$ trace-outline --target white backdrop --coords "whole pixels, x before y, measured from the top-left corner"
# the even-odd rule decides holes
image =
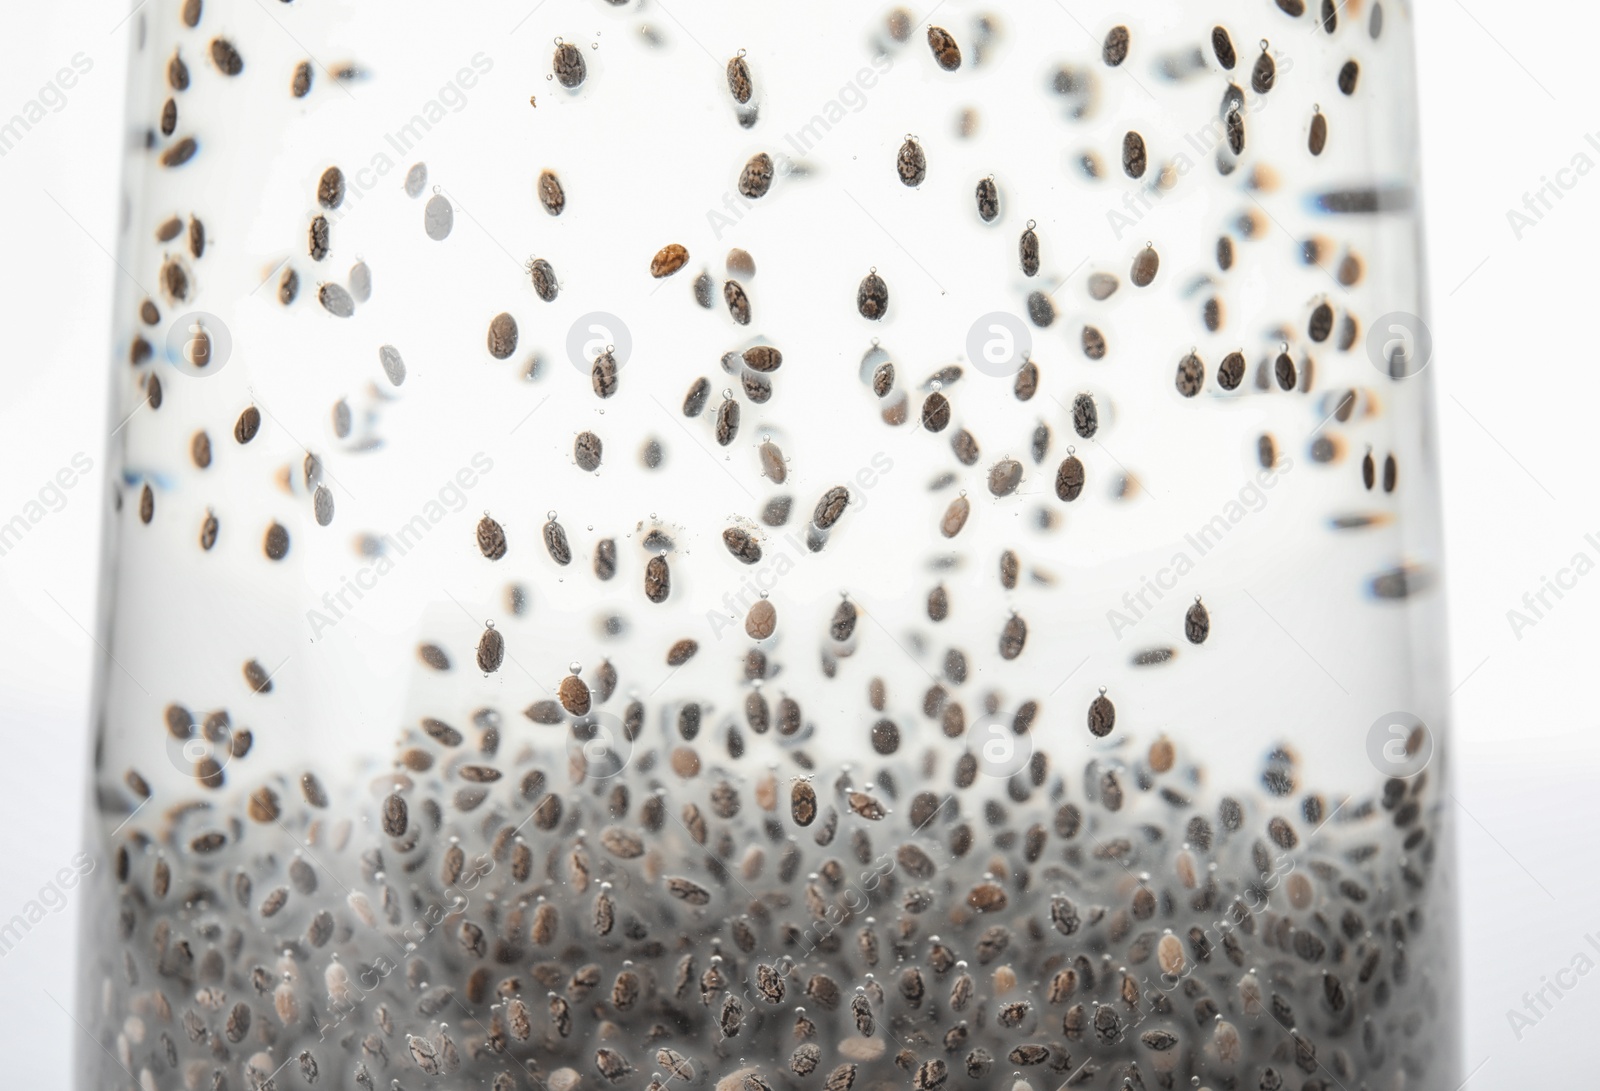
[[[1600,11],[1570,2],[1510,5],[1483,0],[1418,0],[1428,255],[1443,454],[1455,712],[1455,790],[1463,866],[1465,1065],[1470,1089],[1569,1085],[1593,1068],[1592,1030],[1600,1016],[1600,958],[1600,870],[1585,865],[1600,818],[1600,740],[1593,697],[1600,686],[1600,575],[1600,498],[1593,487],[1592,418],[1600,399],[1593,248],[1600,235],[1600,97],[1591,43],[1600,35]],[[87,692],[93,625],[110,291],[119,272],[111,254],[130,0],[84,0],[69,4],[10,4],[0,44],[0,122],[38,102],[45,116],[0,155],[0,293],[9,345],[0,355],[0,522],[12,517],[80,453],[94,465],[0,562],[0,811],[6,858],[0,869],[0,920],[9,919],[78,853],[87,739]],[[95,1047],[70,1018],[76,907],[71,897],[0,960],[0,1048],[9,1087],[65,1088],[74,1053]],[[1541,1020],[1515,1031],[1507,1014],[1544,988]],[[1549,582],[1571,584],[1538,615],[1522,602]],[[1513,626],[1512,609],[1534,622]]]

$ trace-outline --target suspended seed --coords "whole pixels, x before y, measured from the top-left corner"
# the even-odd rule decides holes
[[[928,43],[935,59],[940,68],[946,71],[955,71],[961,66],[961,52],[953,36],[942,27],[930,26],[927,33]]]
[[[406,369],[402,358],[398,350],[393,345],[384,345],[379,348],[380,363],[385,374],[391,384],[397,387],[403,384],[406,376]]]
[[[1238,388],[1243,379],[1246,365],[1242,353],[1232,352],[1225,357],[1218,369],[1218,382],[1223,389],[1231,391]]]
[[[1274,375],[1277,383],[1281,390],[1288,391],[1293,390],[1297,382],[1297,371],[1295,363],[1291,356],[1286,352],[1281,352],[1274,362]]]
[[[1126,26],[1116,25],[1108,32],[1103,44],[1102,59],[1107,66],[1115,68],[1121,65],[1127,58],[1130,44],[1130,32]]]
[[[774,166],[773,161],[768,153],[762,152],[751,157],[742,169],[738,181],[738,187],[741,194],[749,199],[758,199],[768,194],[774,175]]]
[[[1226,29],[1219,25],[1213,28],[1211,36],[1213,51],[1220,65],[1226,70],[1230,71],[1236,66],[1237,57],[1232,41]]]
[[[665,881],[665,886],[669,894],[691,905],[703,906],[710,903],[710,893],[703,887],[689,879],[680,877],[668,877]]]
[[[1056,495],[1064,502],[1074,501],[1081,495],[1085,480],[1085,469],[1081,460],[1074,455],[1070,454],[1058,467],[1055,484]]]
[[[1146,287],[1154,280],[1159,269],[1159,256],[1152,246],[1147,246],[1136,255],[1131,267],[1130,278],[1137,287]]]
[[[1007,496],[1015,492],[1022,479],[1022,465],[1015,460],[1005,459],[995,464],[991,469],[988,476],[988,486],[991,493],[997,497]]]
[[[1393,454],[1386,455],[1383,472],[1383,488],[1385,493],[1393,493],[1396,487],[1398,470],[1397,462]]]
[[[1353,95],[1356,89],[1360,72],[1359,63],[1352,59],[1346,62],[1341,68],[1337,78],[1337,84],[1341,92],[1347,96]]]
[[[1290,16],[1297,18],[1303,15],[1305,11],[1305,5],[1304,0],[1277,0],[1277,6],[1284,12]]]
[[[590,473],[600,467],[602,456],[603,444],[599,437],[592,432],[586,431],[579,434],[574,443],[574,458],[579,468]]]
[[[218,36],[210,44],[210,54],[217,67],[225,76],[235,76],[242,72],[244,65],[242,57],[232,43]]]
[[[924,401],[921,412],[922,426],[929,431],[936,433],[948,426],[951,416],[951,409],[949,401],[942,393],[935,391]]]
[[[737,324],[748,325],[751,319],[751,312],[748,298],[742,286],[738,281],[731,279],[725,282],[723,292],[725,302],[729,310],[730,315]]]
[[[829,529],[839,520],[849,503],[850,497],[848,490],[841,486],[836,486],[824,493],[815,506],[812,519],[813,524],[823,530]]]
[[[1096,737],[1105,737],[1113,730],[1115,723],[1115,707],[1102,691],[1090,704],[1087,717],[1089,730]]]
[[[309,61],[302,60],[296,65],[291,82],[291,94],[296,98],[302,98],[309,93],[312,83],[312,70]]]
[[[692,287],[695,300],[702,308],[711,309],[714,301],[714,282],[707,272],[701,272],[694,281]]]
[[[1270,53],[1263,49],[1254,66],[1252,74],[1252,89],[1259,94],[1266,94],[1271,90],[1275,82],[1276,74],[1276,65]]]
[[[1189,642],[1196,645],[1203,644],[1209,635],[1210,627],[1209,611],[1197,597],[1195,602],[1188,610],[1185,617],[1185,635]]]
[[[278,291],[279,303],[287,307],[297,297],[299,282],[298,275],[293,268],[287,268],[281,276]]]
[[[998,216],[999,210],[998,206],[999,196],[997,187],[992,177],[982,179],[978,182],[975,193],[978,212],[982,220],[986,223],[993,222]]]
[[[408,827],[408,809],[405,800],[397,794],[390,794],[385,801],[382,816],[383,828],[389,836],[397,838],[404,835]]]
[[[313,509],[314,517],[320,526],[330,526],[334,513],[334,501],[332,492],[324,485],[319,484],[316,488],[313,495]]]
[[[1136,131],[1128,131],[1123,139],[1122,160],[1124,169],[1128,176],[1135,179],[1142,178],[1147,168],[1147,153],[1143,136]]]
[[[1027,625],[1019,616],[1014,615],[1007,620],[1000,637],[999,648],[1002,659],[1009,661],[1017,658],[1023,651],[1027,636]]]
[[[860,282],[856,300],[859,313],[868,320],[881,320],[887,311],[889,296],[886,282],[873,270]]]
[[[516,321],[509,313],[501,312],[492,319],[489,325],[487,337],[487,348],[492,357],[499,360],[508,359],[515,351],[518,343],[519,333]]]
[[[899,177],[903,184],[909,187],[919,186],[926,178],[926,161],[925,154],[920,144],[913,138],[907,137],[899,150],[897,158],[897,169]]]
[[[1028,359],[1018,371],[1014,380],[1013,389],[1014,396],[1021,402],[1027,402],[1036,394],[1039,386],[1040,371],[1036,363]]]
[[[591,709],[591,695],[587,686],[578,676],[569,674],[563,678],[558,687],[558,699],[564,709],[573,716],[586,716]]]
[[[476,539],[478,546],[484,557],[492,561],[501,559],[506,554],[507,542],[503,529],[499,523],[488,515],[484,515],[477,524]]]
[[[953,500],[947,508],[941,520],[940,527],[941,533],[948,538],[953,538],[962,530],[968,519],[971,509],[970,503],[966,497],[961,496]]]
[[[1242,154],[1245,144],[1245,131],[1242,118],[1237,110],[1230,110],[1226,117],[1226,134],[1230,150],[1236,155]],[[1231,265],[1231,251],[1228,261]]]
[[[612,351],[609,349],[596,357],[591,369],[591,385],[596,395],[603,399],[612,397],[616,393],[619,383],[619,368]]]
[[[810,782],[802,779],[795,781],[791,789],[791,817],[796,824],[802,827],[810,826],[816,817],[818,809],[815,791]]]
[[[354,314],[354,300],[342,286],[329,282],[319,287],[319,301],[327,312],[337,317],[347,318]]]
[[[289,550],[289,539],[288,530],[274,521],[270,526],[264,537],[264,553],[270,559],[276,561],[282,560],[287,554]]]
[[[234,429],[234,437],[239,444],[248,444],[258,434],[261,422],[261,415],[259,409],[254,406],[249,406],[240,415],[236,422]]]
[[[435,241],[442,241],[448,237],[453,228],[453,207],[448,199],[440,194],[435,194],[428,200],[424,210],[424,229],[429,238]]]
[[[650,602],[660,604],[669,596],[671,586],[670,573],[665,556],[657,555],[650,558],[645,568],[645,593]]]
[[[1081,438],[1093,438],[1099,427],[1097,406],[1091,394],[1079,393],[1075,398],[1073,404],[1073,417],[1074,429]]]
[[[165,151],[161,157],[161,162],[164,167],[171,168],[181,166],[193,157],[198,148],[197,142],[191,137],[184,137]]]
[[[209,511],[203,523],[199,541],[202,549],[208,551],[212,549],[216,541],[219,527],[217,517]]]
[[[1027,299],[1027,308],[1030,320],[1038,327],[1046,328],[1053,324],[1055,317],[1055,310],[1053,301],[1049,295],[1042,291],[1033,291]]]
[[[731,398],[726,398],[719,406],[715,423],[715,436],[718,444],[725,447],[731,444],[737,435],[740,419],[740,407],[738,402]]]
[[[875,369],[872,382],[874,394],[881,399],[887,396],[893,390],[895,371],[892,362],[886,362]]]
[[[317,191],[318,202],[326,209],[336,209],[343,201],[345,194],[345,181],[342,171],[336,166],[331,166],[324,171],[320,178]]]
[[[556,216],[561,214],[565,206],[564,190],[558,176],[552,171],[547,169],[540,172],[537,183],[538,198],[542,206],[549,215]]]
[[[669,648],[666,658],[667,666],[675,668],[681,666],[692,658],[697,652],[699,647],[696,641],[685,638],[677,641]]]
[[[1257,447],[1258,461],[1263,469],[1270,469],[1277,463],[1275,441],[1271,435],[1265,433],[1258,437]]]
[[[753,565],[760,562],[763,553],[758,542],[743,529],[735,527],[723,531],[722,538],[725,546],[732,555],[746,565]]]
[[[748,611],[745,626],[746,632],[752,639],[760,641],[769,638],[776,629],[777,615],[774,605],[768,600],[760,598]]]
[[[553,266],[544,258],[533,258],[527,265],[527,271],[533,288],[540,299],[546,302],[554,302],[559,292],[559,287]]]
[[[504,658],[504,639],[502,634],[491,625],[484,630],[477,647],[477,662],[480,670],[486,674],[497,672]]]
[[[683,413],[686,417],[694,418],[699,416],[708,400],[711,390],[711,384],[707,378],[701,377],[692,384],[685,398],[683,405]]]
[[[1178,366],[1175,380],[1178,391],[1185,398],[1193,397],[1203,388],[1205,372],[1204,364],[1196,354],[1191,353],[1183,357]]]
[[[1082,347],[1085,355],[1088,359],[1097,361],[1105,358],[1107,350],[1107,343],[1102,333],[1094,326],[1085,326],[1082,332]]]
[[[582,85],[586,77],[586,62],[580,49],[574,43],[560,42],[555,49],[552,62],[553,70],[557,80],[565,89],[575,89]]]
[[[651,276],[658,279],[670,276],[683,268],[690,256],[686,248],[680,244],[672,243],[660,249],[652,259],[650,268]]]
[[[749,67],[742,53],[728,60],[726,68],[727,81],[730,92],[735,101],[742,105],[750,101],[753,91]]]
[[[571,563],[572,553],[565,530],[557,521],[551,519],[544,524],[542,530],[544,543],[551,558],[559,565],[565,566]]]

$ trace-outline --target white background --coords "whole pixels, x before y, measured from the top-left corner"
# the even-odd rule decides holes
[[[1600,747],[1593,708],[1600,658],[1600,574],[1583,577],[1536,625],[1514,633],[1506,614],[1582,553],[1600,561],[1600,497],[1595,496],[1594,409],[1600,404],[1594,248],[1600,237],[1600,174],[1562,176],[1575,184],[1540,222],[1516,236],[1506,214],[1583,152],[1600,167],[1600,107],[1592,44],[1600,34],[1600,15],[1591,6],[1421,0],[1418,13],[1427,244],[1443,454],[1455,712],[1455,790],[1463,881],[1465,1064],[1471,1089],[1579,1085],[1593,1069],[1593,1029],[1600,1018],[1600,973],[1587,974],[1518,1040],[1506,1014],[1585,952],[1600,961],[1600,878],[1590,838],[1600,818]],[[120,274],[111,256],[127,45],[126,0],[87,0],[74,4],[13,4],[0,43],[0,119],[17,111],[78,52],[94,65],[53,112],[0,158],[0,298],[7,339],[0,354],[0,522],[14,514],[78,451],[93,459],[97,470],[0,562],[0,846],[0,919],[8,919],[78,852],[87,738],[87,691],[93,626],[111,289]],[[68,904],[0,960],[0,1051],[9,1087],[65,1088],[72,1054],[94,1047],[70,1018],[77,905]]]

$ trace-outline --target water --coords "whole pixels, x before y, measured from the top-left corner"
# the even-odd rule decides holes
[[[130,101],[129,208],[122,298],[110,606],[99,705],[94,895],[85,935],[83,1087],[708,1086],[723,1090],[961,1086],[1454,1089],[1456,979],[1428,372],[1395,364],[1419,304],[1408,11],[1395,3],[1299,13],[1297,3],[1155,4],[1135,22],[1101,10],[1006,13],[958,3],[921,15],[830,3],[779,19],[734,4],[491,6],[446,16],[429,8],[212,3],[142,8]]]

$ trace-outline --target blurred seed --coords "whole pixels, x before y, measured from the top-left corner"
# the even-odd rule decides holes
[[[321,286],[318,293],[321,306],[336,317],[347,318],[354,314],[354,300],[342,286],[331,282]]]
[[[711,385],[708,379],[702,376],[693,383],[685,397],[682,409],[684,416],[691,418],[698,417],[703,410],[709,398],[711,390]]]
[[[291,94],[296,98],[302,98],[309,93],[312,83],[312,69],[309,61],[302,60],[296,65],[291,82]]]
[[[942,534],[947,538],[953,538],[962,530],[970,514],[971,506],[966,497],[962,496],[952,501],[941,519],[940,528]]]
[[[1108,32],[1104,41],[1102,51],[1102,59],[1108,67],[1118,67],[1125,61],[1129,51],[1130,35],[1128,28],[1123,25],[1116,25]]]
[[[1352,59],[1346,62],[1341,68],[1337,78],[1337,84],[1341,92],[1347,96],[1353,95],[1357,87],[1360,71],[1358,62]]]
[[[1241,155],[1245,146],[1245,130],[1242,117],[1237,110],[1230,110],[1226,116],[1225,123],[1226,135],[1230,149],[1234,155]]]
[[[264,537],[264,553],[270,559],[276,561],[282,560],[288,553],[290,544],[288,530],[274,521],[269,527]]]
[[[1319,111],[1314,114],[1310,124],[1308,140],[1308,147],[1313,156],[1320,156],[1326,145],[1328,130],[1326,117]]]
[[[219,37],[212,40],[209,47],[212,60],[224,75],[235,76],[241,73],[245,64],[236,47],[224,38]]]
[[[1000,639],[999,648],[1002,659],[1009,661],[1017,658],[1024,649],[1027,636],[1027,625],[1018,615],[1012,615],[1004,625]]]
[[[1007,459],[997,462],[991,469],[988,476],[988,486],[991,493],[998,498],[1013,494],[1021,483],[1023,470],[1021,464],[1015,460]]]
[[[680,244],[670,243],[660,249],[652,259],[650,268],[651,276],[658,279],[670,276],[683,268],[690,256],[686,248]]]
[[[318,202],[326,209],[336,209],[343,202],[346,188],[343,173],[337,166],[330,166],[324,171],[319,180],[317,195]]]
[[[1383,489],[1385,493],[1392,493],[1396,489],[1398,472],[1397,461],[1392,453],[1386,456],[1383,471]]]
[[[197,142],[191,137],[184,137],[167,149],[161,156],[162,165],[169,168],[181,166],[193,157],[198,148]]]
[[[669,649],[666,659],[667,666],[675,668],[684,664],[695,655],[698,650],[698,643],[694,640],[685,638],[675,642]]]
[[[1276,65],[1270,53],[1263,49],[1254,66],[1252,74],[1252,88],[1258,94],[1266,94],[1271,90],[1275,82],[1276,74]]]
[[[759,599],[748,611],[745,623],[745,630],[752,639],[760,641],[769,638],[775,630],[777,621],[776,609],[769,600]]]
[[[1274,363],[1274,376],[1279,387],[1285,391],[1293,390],[1297,382],[1297,371],[1294,359],[1285,351],[1279,354]]]
[[[663,555],[655,555],[647,563],[645,573],[645,595],[653,603],[661,603],[669,596],[671,586],[670,573],[666,559]]]
[[[486,674],[497,672],[504,658],[504,637],[498,630],[491,626],[485,629],[478,644],[476,656],[479,669]]]
[[[452,203],[441,194],[435,193],[427,202],[424,209],[424,229],[428,237],[434,241],[442,241],[449,236],[453,228],[454,215]]]
[[[1103,334],[1096,328],[1092,326],[1085,326],[1082,335],[1082,345],[1085,356],[1091,360],[1101,360],[1106,356],[1107,345]]]
[[[379,347],[380,364],[390,383],[397,387],[404,384],[406,376],[406,368],[400,353],[394,346],[385,344]]]
[[[902,183],[909,187],[919,186],[926,179],[926,157],[921,145],[913,138],[907,137],[899,150],[897,158],[897,172]],[[938,28],[930,28],[930,39],[933,34]]]
[[[1197,645],[1204,643],[1209,634],[1210,628],[1209,611],[1197,597],[1196,601],[1188,610],[1185,617],[1185,631],[1186,637],[1190,643]]]
[[[382,817],[384,831],[391,837],[399,838],[404,835],[408,827],[408,810],[405,800],[397,794],[391,794],[385,800]]]
[[[771,440],[762,444],[758,451],[764,476],[776,484],[782,484],[786,480],[788,469],[781,450]]]

